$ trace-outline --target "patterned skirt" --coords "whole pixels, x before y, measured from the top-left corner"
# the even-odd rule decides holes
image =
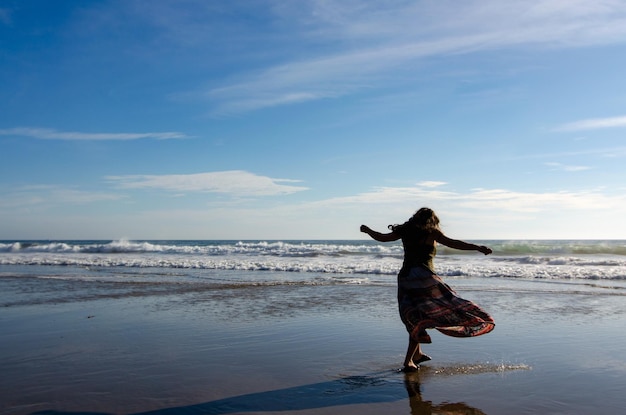
[[[444,334],[455,337],[473,337],[491,332],[495,326],[493,318],[486,312],[473,302],[460,298],[442,279],[424,267],[414,267],[406,275],[398,277],[398,299],[400,316],[412,339],[420,343],[431,343],[431,339],[425,330],[434,328]]]

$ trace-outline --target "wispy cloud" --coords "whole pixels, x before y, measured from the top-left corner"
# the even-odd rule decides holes
[[[438,187],[447,184],[446,182],[440,181],[423,181],[416,184],[419,186],[430,188]]]
[[[283,183],[298,183],[298,180],[272,178],[258,175],[244,171],[230,171],[212,172],[181,175],[141,175],[109,176],[105,178],[122,188],[131,189],[157,189],[174,192],[208,192],[230,194],[240,196],[263,196],[284,195],[309,190],[305,187],[291,185]]]
[[[443,185],[432,188],[423,184],[409,187],[382,187],[354,195],[306,202],[283,199],[281,203],[266,205],[249,199],[235,205],[225,204],[218,200],[200,208],[196,205],[189,206],[182,200],[166,207],[160,204],[136,205],[134,210],[113,218],[105,217],[102,222],[80,215],[82,204],[121,200],[124,196],[114,193],[82,191],[75,188],[55,186],[32,186],[9,192],[0,192],[0,211],[27,223],[45,224],[44,229],[56,229],[60,222],[72,227],[78,217],[94,226],[108,225],[100,230],[108,235],[128,234],[131,230],[141,237],[162,237],[164,232],[174,238],[187,237],[207,238],[207,229],[213,238],[290,238],[359,238],[358,225],[363,223],[384,225],[405,220],[420,206],[429,206],[436,210],[455,237],[465,235],[475,238],[497,238],[621,237],[624,228],[619,220],[626,212],[626,195],[621,191],[611,193],[606,190],[529,192],[492,188],[446,191]],[[245,172],[219,172],[195,175],[165,176],[118,176],[111,181],[127,188],[149,188],[171,192],[238,192],[242,194],[275,195],[293,193],[294,189],[281,188],[279,181]],[[248,187],[230,188],[226,176],[237,182],[248,180]],[[578,223],[575,227],[562,228],[554,224],[563,218],[568,223]],[[66,237],[91,237],[77,229]],[[67,215],[73,205],[81,209]],[[207,183],[207,176],[215,179]],[[10,227],[10,220],[2,225]],[[260,184],[250,185],[257,180]]]
[[[518,155],[507,157],[507,160],[541,159],[560,159],[566,157],[574,157],[585,156],[605,158],[611,158],[626,157],[626,149],[625,145],[620,147],[611,147],[589,148],[581,150],[570,151],[552,152]]]
[[[604,129],[609,128],[626,127],[626,116],[620,116],[616,117],[600,118],[586,119],[572,122],[561,125],[555,128],[554,131],[568,132],[572,132],[588,130]]]
[[[536,192],[520,192],[503,189],[476,189],[459,199],[461,205],[478,209],[505,210],[511,212],[556,212],[564,210],[607,210],[621,207],[626,200],[626,197],[621,195],[613,196],[596,191],[578,191]]]
[[[378,83],[376,78],[383,77],[392,69],[416,59],[446,53],[460,53],[474,49],[477,44],[489,43],[493,35],[487,34],[412,43],[364,49],[326,56],[311,60],[288,63],[266,69],[239,82],[207,91],[206,96],[217,103],[216,113],[236,113],[281,105],[343,96],[365,88],[369,88]]]
[[[330,199],[313,203],[314,205],[352,208],[356,206],[363,206],[374,205],[378,211],[381,205],[398,206],[411,206],[416,209],[422,205],[444,206],[448,209],[472,208],[485,212],[491,211],[522,212],[534,212],[568,210],[604,210],[617,209],[624,212],[626,204],[626,195],[609,195],[598,190],[578,191],[533,192],[522,192],[504,189],[487,189],[477,188],[465,192],[437,190],[422,186],[413,187],[384,187],[376,188],[371,191],[352,196]]]
[[[358,225],[365,223],[384,229],[389,223],[401,223],[422,206],[428,206],[436,210],[444,222],[445,229],[457,237],[488,238],[517,238],[602,237],[619,235],[625,227],[611,225],[626,213],[626,196],[619,191],[612,194],[605,189],[594,189],[586,191],[548,191],[526,192],[500,188],[493,188],[446,191],[438,186],[436,189],[418,185],[409,187],[382,187],[354,195],[306,202],[284,203],[259,209],[258,206],[242,205],[227,209],[208,207],[218,222],[227,218],[233,218],[228,221],[242,227],[242,220],[263,227],[263,234],[270,234],[277,238],[301,238],[304,234],[323,239],[333,235],[345,238],[358,237]],[[580,224],[574,227],[557,224],[560,220]]]
[[[315,1],[277,8],[284,18],[300,23],[298,37],[308,40],[315,38],[318,42],[333,41],[332,45],[312,59],[304,60],[297,59],[262,69],[228,85],[210,89],[205,95],[216,103],[216,112],[230,112],[247,111],[266,107],[345,95],[366,88],[374,87],[383,79],[389,79],[391,72],[399,69],[412,70],[421,59],[450,54],[464,54],[487,50],[528,46],[551,47],[578,47],[599,44],[623,43],[626,38],[626,3],[614,0],[592,2],[583,0],[530,2],[521,0],[507,2],[482,0],[460,2],[443,0],[436,2],[410,2],[397,6],[365,4],[352,1],[337,3]]]
[[[31,185],[0,193],[0,209],[48,208],[62,205],[66,206],[79,205],[109,201],[114,201],[124,199],[123,195],[107,192],[82,190],[71,187],[55,185]]]
[[[545,165],[551,167],[555,170],[559,170],[571,172],[588,170],[592,168],[588,166],[567,165],[561,164],[563,163],[553,162],[546,162]]]
[[[159,140],[190,138],[182,132],[158,132],[136,133],[97,133],[58,131],[54,129],[41,128],[19,127],[21,128],[0,129],[0,136],[8,136],[27,137],[45,140],[64,140],[87,141],[122,140],[156,139]]]

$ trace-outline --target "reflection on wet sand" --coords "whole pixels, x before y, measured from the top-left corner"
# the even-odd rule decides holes
[[[469,406],[464,403],[454,403],[434,404],[430,401],[423,400],[421,394],[419,378],[419,372],[405,374],[404,383],[409,396],[410,412],[411,415],[430,415],[434,414],[441,415],[486,415],[483,411]]]
[[[371,404],[400,401],[406,399],[408,391],[410,415],[444,414],[449,415],[484,415],[484,412],[461,403],[434,404],[422,399],[420,391],[420,373],[400,374],[389,371],[383,373],[355,376],[349,376],[330,381],[277,390],[241,395],[193,405],[167,408],[133,414],[137,415],[175,415],[183,413],[187,415],[213,415],[252,412],[258,413],[283,411],[287,412],[362,404]],[[96,412],[39,411],[31,415],[95,415]],[[97,415],[109,415],[100,413]]]

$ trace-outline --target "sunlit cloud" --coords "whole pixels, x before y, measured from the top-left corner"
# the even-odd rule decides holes
[[[611,195],[598,191],[521,192],[503,189],[473,189],[466,192],[460,192],[437,190],[419,187],[381,187],[357,195],[330,199],[313,203],[314,205],[352,208],[356,206],[378,206],[374,209],[379,210],[381,205],[398,206],[412,206],[416,208],[430,205],[445,206],[449,209],[458,208],[469,208],[484,211],[495,210],[513,212],[532,212],[570,210],[602,210],[617,209],[621,211],[626,211],[626,195]]]
[[[422,206],[428,206],[436,210],[453,236],[466,235],[473,238],[594,237],[620,237],[624,229],[619,219],[626,213],[626,193],[609,194],[605,189],[582,191],[525,192],[495,188],[484,188],[445,192],[442,185],[435,188],[417,185],[408,187],[382,187],[349,196],[309,201],[281,199],[280,203],[265,205],[249,198],[239,203],[230,203],[225,199],[209,200],[201,206],[187,204],[184,198],[177,197],[174,205],[155,204],[111,218],[103,218],[111,229],[103,229],[106,235],[130,232],[154,237],[153,228],[174,237],[215,238],[290,238],[359,238],[358,226],[362,223],[375,225],[382,229],[390,223],[401,223]],[[220,172],[195,175],[165,176],[120,176],[109,179],[120,187],[131,189],[149,188],[169,192],[162,197],[179,196],[179,192],[229,192],[236,195],[286,195],[296,189],[280,189],[280,181],[244,172]],[[59,214],[72,206],[80,207],[87,204],[130,199],[126,192],[115,193],[82,191],[73,188],[54,186],[28,186],[17,191],[0,193],[0,211],[9,212],[22,221],[33,220],[32,212],[38,212],[35,218],[44,222],[50,221],[47,226],[52,229],[63,221],[74,223],[76,215]],[[561,218],[578,226],[562,228],[553,224]],[[229,187],[228,182],[247,180],[248,184],[237,189]],[[89,221],[88,216],[83,216],[82,221]],[[265,178],[270,184],[262,186]],[[258,181],[256,186],[249,184]]]
[[[626,201],[626,196],[613,196],[594,191],[563,191],[539,193],[527,192],[519,192],[502,189],[475,189],[470,193],[458,199],[461,205],[477,209],[505,210],[511,212],[556,212],[564,210],[606,210],[618,208],[623,211],[622,206]]]
[[[22,127],[20,128],[0,129],[0,136],[7,136],[26,137],[45,140],[70,140],[81,141],[128,140],[151,139],[163,140],[172,139],[183,139],[189,137],[183,133],[177,132],[159,132],[137,133],[91,133],[81,132],[59,131],[53,129]]]
[[[586,119],[564,124],[555,128],[554,131],[569,132],[574,132],[578,131],[602,129],[611,128],[626,127],[626,116],[619,116],[617,117]]]
[[[433,208],[444,222],[445,228],[458,237],[465,235],[472,238],[535,238],[583,237],[619,234],[623,226],[611,227],[610,223],[626,214],[626,195],[620,194],[611,195],[601,190],[574,191],[524,192],[505,189],[472,189],[465,191],[449,191],[416,186],[412,187],[383,187],[350,196],[291,203],[282,203],[260,209],[256,206],[246,205],[234,206],[227,209],[220,205],[209,206],[207,211],[210,216],[238,224],[243,227],[242,220],[255,226],[260,235],[272,235],[277,238],[301,238],[305,235],[322,239],[335,235],[341,238],[359,238],[358,225],[365,223],[383,231],[387,225],[407,220],[418,208],[425,206]],[[554,224],[563,218],[567,223],[579,223],[577,227],[563,227]]]
[[[232,171],[210,172],[205,173],[172,175],[141,175],[109,176],[105,178],[121,188],[130,189],[155,189],[173,192],[207,192],[229,194],[241,196],[264,196],[285,195],[307,190],[306,187],[290,185],[284,183],[298,183],[298,180],[269,178],[244,171]]]
[[[442,186],[448,183],[441,181],[423,181],[416,184],[419,185],[417,186],[432,188]]]

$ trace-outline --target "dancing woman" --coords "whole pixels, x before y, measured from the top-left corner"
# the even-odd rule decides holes
[[[420,343],[431,343],[431,339],[426,330],[434,328],[446,335],[457,337],[472,337],[488,333],[494,329],[495,323],[492,317],[473,302],[461,298],[434,272],[433,261],[436,254],[436,242],[454,249],[465,250],[475,250],[487,255],[493,253],[490,248],[448,238],[440,231],[439,220],[434,211],[428,208],[420,208],[405,224],[389,226],[390,233],[379,233],[364,225],[360,227],[361,232],[366,233],[376,241],[385,242],[395,241],[401,239],[404,247],[404,263],[398,275],[398,301],[400,316],[409,334],[409,343],[402,371],[409,372],[417,370],[419,364],[432,359],[421,352]]]

